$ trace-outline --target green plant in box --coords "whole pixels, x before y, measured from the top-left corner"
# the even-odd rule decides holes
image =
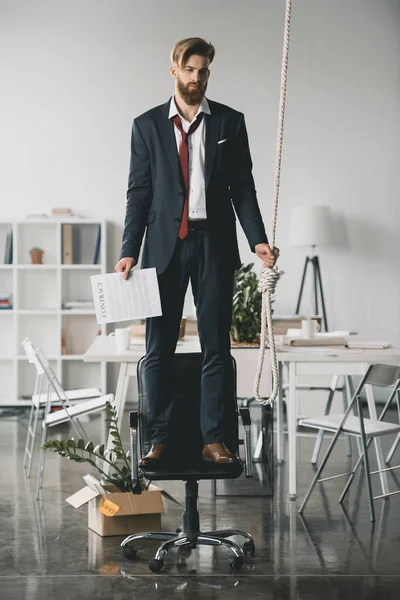
[[[131,457],[129,452],[125,454],[117,424],[117,415],[116,410],[112,403],[108,402],[106,404],[107,419],[106,420],[109,424],[110,434],[113,438],[111,450],[106,450],[103,444],[95,446],[92,441],[87,442],[82,439],[76,440],[73,438],[66,440],[52,440],[48,441],[43,445],[43,449],[47,450],[49,449],[68,459],[81,463],[85,462],[98,470],[104,480],[115,485],[119,489],[123,492],[132,492],[136,491],[137,483],[132,481],[131,472]],[[115,472],[108,474],[100,467],[105,463],[111,464]],[[139,485],[145,490],[147,486],[142,477]],[[120,466],[115,463],[119,460]]]

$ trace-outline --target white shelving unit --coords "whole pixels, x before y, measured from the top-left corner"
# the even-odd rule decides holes
[[[27,397],[32,394],[35,374],[32,366],[28,362],[21,346],[22,341],[27,335],[35,345],[42,347],[65,388],[97,387],[106,391],[106,363],[84,363],[81,357],[97,333],[106,333],[106,326],[97,324],[94,309],[63,309],[64,302],[80,300],[92,300],[90,275],[106,272],[106,221],[74,217],[66,218],[49,218],[0,221],[0,293],[10,293],[12,301],[12,309],[0,309],[0,406],[22,406],[30,403]],[[76,264],[63,264],[63,225],[72,225],[74,240],[74,257]],[[13,264],[4,264],[6,237],[11,230],[13,235]],[[36,246],[44,249],[43,264],[31,264],[29,249]],[[100,231],[100,245],[97,264],[93,264],[96,243]],[[62,352],[62,330],[65,330],[67,353]]]

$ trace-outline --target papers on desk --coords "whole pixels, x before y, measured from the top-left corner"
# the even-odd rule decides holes
[[[337,346],[346,347],[346,335],[349,335],[349,332],[340,331],[321,333],[317,333],[313,338],[303,338],[301,329],[298,333],[293,333],[293,330],[289,330],[288,335],[284,336],[283,341],[284,345],[304,347],[331,346]]]
[[[129,278],[124,280],[122,273],[100,274],[91,276],[91,282],[97,321],[98,324],[109,323],[160,316],[162,315],[156,268],[149,269],[138,269],[131,271]]]
[[[390,347],[390,342],[386,340],[375,340],[364,338],[361,336],[352,336],[346,339],[346,343],[347,347],[353,349],[385,349]]]

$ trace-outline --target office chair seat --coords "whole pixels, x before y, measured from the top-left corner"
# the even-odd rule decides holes
[[[148,468],[141,467],[140,471],[146,479],[154,481],[159,480],[181,480],[185,481],[189,479],[201,480],[220,479],[234,479],[239,477],[243,471],[243,465],[241,462],[229,464],[215,464],[204,461],[200,461],[197,465],[190,467],[175,467],[166,465],[155,469],[150,467]]]
[[[134,559],[137,553],[136,542],[146,539],[158,540],[162,542],[154,557],[149,563],[149,567],[152,572],[158,572],[162,569],[166,555],[171,548],[177,548],[180,560],[179,564],[199,545],[224,546],[232,553],[229,563],[231,570],[241,569],[246,554],[253,556],[255,552],[254,539],[248,533],[234,529],[227,529],[202,532],[200,528],[200,519],[197,505],[199,480],[236,479],[242,474],[244,467],[242,462],[230,464],[215,464],[200,459],[203,443],[200,427],[200,413],[202,358],[201,353],[175,354],[171,370],[171,400],[174,406],[174,421],[176,429],[176,438],[185,449],[185,456],[171,450],[169,460],[155,470],[152,466],[139,468],[142,476],[151,481],[164,480],[181,480],[185,482],[185,501],[181,527],[174,532],[148,532],[130,535],[121,543],[121,552],[126,559]],[[145,357],[138,362],[137,375],[139,398],[138,412],[130,412],[132,471],[132,480],[137,482],[139,478],[137,463],[139,439],[140,456],[144,456],[150,450],[151,440],[147,420],[147,393],[144,374]],[[227,446],[232,452],[238,454],[238,416],[236,389],[236,364],[232,357],[232,374],[231,389],[227,398],[231,398],[230,429],[231,437]],[[239,412],[243,420],[245,433],[246,475],[251,477],[251,423],[248,409],[243,409]],[[240,535],[244,540],[242,547],[228,538]],[[173,459],[174,454],[179,462]]]

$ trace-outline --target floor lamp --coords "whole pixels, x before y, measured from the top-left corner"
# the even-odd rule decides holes
[[[328,326],[325,303],[319,258],[316,252],[316,248],[321,245],[331,244],[334,240],[333,231],[333,222],[332,215],[329,206],[311,205],[309,206],[295,206],[292,211],[289,233],[289,245],[294,246],[307,246],[311,247],[311,256],[306,256],[303,271],[298,299],[296,307],[295,313],[299,314],[300,308],[308,267],[310,264],[313,274],[314,311],[317,316],[319,313],[319,302],[321,302],[323,324],[326,331],[328,331]]]

